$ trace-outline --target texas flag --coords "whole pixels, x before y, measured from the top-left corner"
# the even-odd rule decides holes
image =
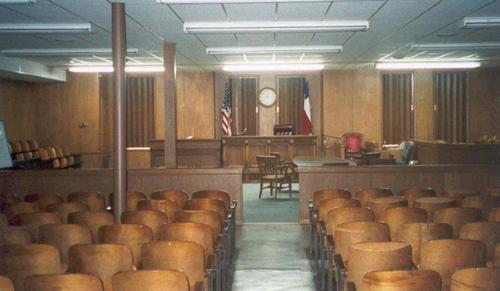
[[[311,113],[311,109],[309,91],[308,84],[306,81],[304,84],[304,107],[302,115],[303,133],[304,134],[311,134],[312,132]]]

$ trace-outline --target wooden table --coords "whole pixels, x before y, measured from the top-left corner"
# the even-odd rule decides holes
[[[331,157],[313,156],[298,156],[293,159],[294,165],[298,167],[319,167],[327,165],[336,166],[334,165],[343,166],[356,166],[356,163],[354,161],[343,159]]]

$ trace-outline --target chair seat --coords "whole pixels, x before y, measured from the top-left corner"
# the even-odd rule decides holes
[[[279,175],[266,175],[261,178],[268,180],[283,179],[285,178],[285,175],[277,174]]]

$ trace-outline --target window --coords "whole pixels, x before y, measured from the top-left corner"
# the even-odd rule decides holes
[[[410,73],[396,73],[392,74],[383,74],[383,139],[385,144],[398,144],[404,140],[415,136],[414,114],[413,105],[413,75]]]
[[[279,77],[278,80],[279,120],[279,124],[292,124],[295,128],[295,132],[300,135],[303,131],[303,120],[302,120],[304,108],[304,86],[306,81],[304,77]]]
[[[434,104],[435,116],[434,120],[435,130],[435,139],[450,142],[467,142],[467,72],[445,72],[443,73],[434,73]]]
[[[253,77],[238,77],[236,78],[231,78],[233,97],[233,133],[241,132],[245,130],[247,135],[256,135],[257,129],[256,105],[257,95],[257,79]]]

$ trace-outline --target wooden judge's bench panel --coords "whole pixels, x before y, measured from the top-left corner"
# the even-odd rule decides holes
[[[273,152],[279,153],[282,160],[290,162],[297,156],[316,156],[317,146],[317,136],[301,135],[291,135],[287,136],[244,136],[222,137],[222,146],[223,166],[243,166],[247,168],[257,167],[256,161],[256,157],[260,155],[269,155]]]

